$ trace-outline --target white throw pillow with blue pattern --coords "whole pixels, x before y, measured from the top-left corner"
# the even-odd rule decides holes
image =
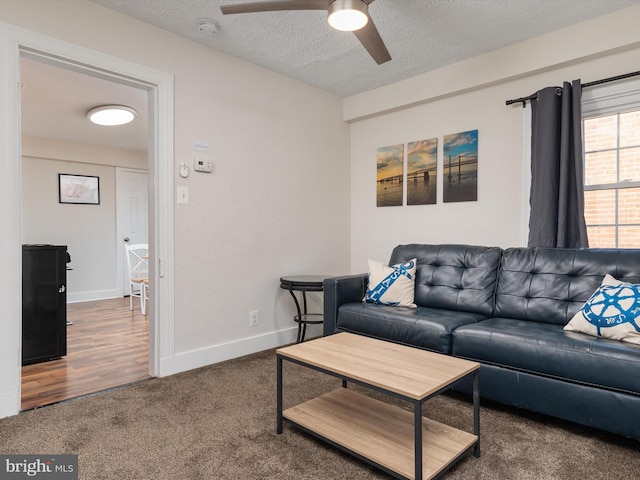
[[[368,260],[369,270],[369,278],[368,287],[363,302],[372,303],[394,306],[403,306],[416,308],[414,301],[415,279],[417,261],[415,258],[406,263],[389,266],[373,260]]]
[[[608,274],[604,278],[601,285],[564,328],[564,330],[579,332],[591,335],[640,345],[640,285],[623,282]]]

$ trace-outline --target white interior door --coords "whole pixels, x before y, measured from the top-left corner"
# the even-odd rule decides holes
[[[116,197],[117,219],[117,240],[119,244],[118,253],[120,266],[118,276],[120,283],[119,289],[124,296],[129,294],[128,285],[128,274],[126,264],[126,257],[124,253],[124,247],[127,243],[132,244],[144,243],[148,244],[148,171],[125,168],[116,168]]]

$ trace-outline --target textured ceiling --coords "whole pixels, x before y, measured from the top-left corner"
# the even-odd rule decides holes
[[[550,31],[634,4],[639,4],[640,0],[377,0],[370,6],[370,13],[394,59],[378,67],[352,34],[334,31],[327,25],[325,13],[320,11],[282,12],[223,16],[218,7],[222,4],[244,3],[244,0],[91,0],[96,3],[115,9],[214,48],[263,66],[341,96],[347,96],[391,83]],[[26,135],[94,145],[110,146],[143,151],[147,149],[147,94],[139,89],[24,58],[21,66],[22,100],[22,132]],[[91,108],[106,103],[118,103],[132,106],[140,112],[133,124],[120,127],[98,127],[86,121],[86,112]],[[200,18],[211,18],[221,25],[220,31],[213,37],[203,36],[195,27]]]
[[[377,0],[370,5],[369,11],[392,57],[391,61],[379,66],[371,58],[352,33],[335,31],[326,23],[326,11],[289,11],[256,13],[222,16],[219,5],[247,3],[247,0],[91,0],[97,3],[150,23],[216,49],[268,68],[343,97],[352,95],[401,80],[628,6],[638,4],[640,0]],[[204,34],[197,29],[197,21],[204,18],[214,20],[221,26],[215,36]]]

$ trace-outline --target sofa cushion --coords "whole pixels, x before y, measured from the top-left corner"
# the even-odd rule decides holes
[[[589,336],[579,333],[565,332],[561,325],[502,318],[491,318],[472,325],[461,326],[453,332],[453,354],[468,359],[531,373],[536,373],[569,381],[638,394],[640,390],[640,346]]]
[[[564,328],[565,331],[574,331],[600,337],[632,343],[640,345],[640,285],[621,282],[607,274],[601,285]]]
[[[599,286],[605,274],[609,274],[620,280],[632,283],[640,283],[640,269],[638,263],[640,256],[640,249],[572,249],[550,248],[510,248],[503,252],[502,263],[497,286],[495,316],[500,317],[549,323],[565,326]]]
[[[393,307],[382,305],[363,303],[349,303],[339,306],[337,320],[337,330],[360,334],[448,354],[451,354],[451,333],[459,326],[479,321],[487,317],[474,313],[444,310],[418,306],[417,308],[403,307]]]
[[[420,306],[465,312],[474,312],[488,317],[493,310],[498,267],[499,267],[502,250],[497,247],[489,247],[462,245],[433,245],[412,244],[395,246],[389,264],[404,263],[416,257],[417,265],[415,289],[415,303]]]
[[[415,308],[414,297],[414,292],[416,265],[416,260],[415,258],[405,263],[388,266],[382,263],[370,259],[368,262],[369,267],[368,286],[364,299],[367,303],[372,303],[393,306],[405,306]]]

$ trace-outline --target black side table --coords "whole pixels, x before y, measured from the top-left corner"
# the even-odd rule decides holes
[[[294,316],[294,321],[298,323],[298,331],[296,343],[303,343],[306,332],[306,326],[309,324],[321,324],[323,321],[323,313],[308,313],[307,306],[306,292],[318,292],[323,291],[323,280],[331,276],[321,275],[303,275],[301,276],[285,276],[280,278],[280,288],[288,290],[294,300],[297,311],[297,315]],[[302,292],[302,298],[303,308],[301,311],[300,303],[294,292]]]

